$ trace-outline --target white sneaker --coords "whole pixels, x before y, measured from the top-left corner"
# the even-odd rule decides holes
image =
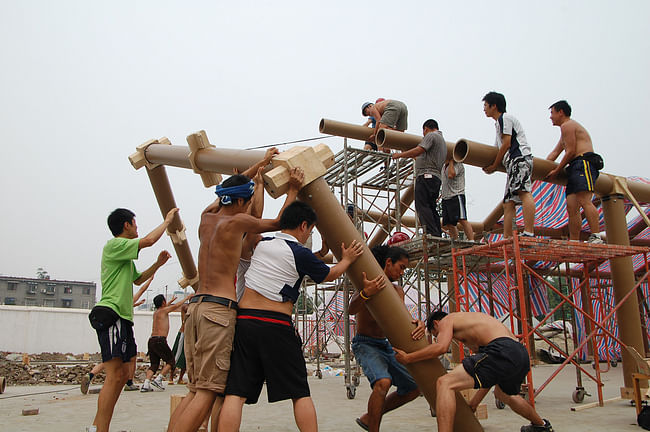
[[[86,427],[85,431],[88,432],[97,432],[97,427],[93,425],[94,426],[90,426]]]
[[[605,244],[605,243],[599,235],[591,233],[587,241],[587,243],[594,244]]]
[[[151,385],[159,389],[160,390],[165,390],[164,386],[163,385],[162,380],[155,379],[150,381]]]
[[[149,386],[142,385],[141,389],[140,387],[140,392],[151,392],[155,391]]]

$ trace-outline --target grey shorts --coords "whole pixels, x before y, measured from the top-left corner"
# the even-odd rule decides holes
[[[403,131],[407,129],[407,123],[408,111],[406,105],[402,102],[394,100],[390,100],[386,105],[382,116],[380,122],[390,127],[400,131]]]
[[[519,192],[532,192],[531,178],[533,165],[533,160],[531,156],[525,156],[508,161],[506,168],[507,177],[505,191],[503,201],[505,203],[511,201],[517,204],[521,204],[522,202],[519,196]]]

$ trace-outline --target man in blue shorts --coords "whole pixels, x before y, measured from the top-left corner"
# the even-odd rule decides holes
[[[564,99],[548,107],[551,112],[550,118],[554,126],[559,126],[561,130],[561,136],[555,148],[546,158],[554,162],[563,150],[564,155],[557,167],[547,175],[546,179],[553,179],[566,165],[567,181],[566,193],[570,240],[579,241],[582,222],[580,207],[583,210],[591,232],[587,241],[593,244],[601,244],[605,242],[600,237],[599,214],[592,201],[595,183],[603,166],[602,158],[597,154],[593,152],[593,145],[589,134],[583,126],[571,118],[571,106]]]
[[[357,332],[352,342],[352,350],[371,386],[372,392],[368,401],[367,413],[356,419],[357,424],[365,430],[373,432],[378,431],[383,414],[400,407],[416,398],[420,393],[417,385],[404,366],[397,362],[392,346],[379,326],[366,307],[364,302],[384,288],[385,283],[384,276],[381,275],[369,282],[364,275],[364,288],[352,296],[349,306],[349,314],[356,315],[356,326]],[[398,247],[376,246],[371,251],[390,281],[397,282],[408,265],[409,256],[406,250]],[[418,325],[411,334],[414,341],[424,337],[424,325],[421,321],[413,320]],[[394,283],[390,285],[404,302],[404,289]],[[396,385],[396,391],[388,394],[391,385]]]
[[[281,232],[275,234],[274,238],[263,238],[254,250],[249,268],[245,275],[246,287],[239,308],[224,402],[219,419],[218,430],[222,432],[235,432],[239,430],[243,405],[256,403],[263,385],[266,380],[268,402],[292,399],[296,424],[301,432],[318,430],[316,412],[311,399],[301,341],[292,322],[291,315],[304,276],[308,276],[316,283],[335,280],[363,253],[362,245],[354,240],[347,248],[341,244],[342,258],[331,269],[304,246],[316,222],[316,213],[307,203],[294,202],[283,211],[280,220]]]
[[[138,258],[140,249],[152,246],[159,240],[171,222],[178,209],[174,208],[168,212],[162,224],[142,238],[138,238],[138,229],[135,219],[135,214],[129,210],[120,208],[112,212],[108,218],[108,225],[114,237],[107,242],[103,249],[101,263],[102,296],[89,315],[92,327],[96,329],[101,350],[102,358],[106,373],[106,378],[98,398],[98,406],[93,425],[90,429],[100,432],[108,432],[114,408],[120,394],[130,375],[129,370],[135,367],[137,349],[133,332],[133,284],[140,285],[152,277],[157,270],[171,257],[167,251],[162,251],[153,265],[140,274],[132,261]]]

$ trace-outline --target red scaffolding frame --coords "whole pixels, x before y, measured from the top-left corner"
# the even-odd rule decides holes
[[[581,387],[580,371],[596,382],[599,405],[603,405],[601,373],[608,370],[601,370],[598,355],[594,355],[594,374],[584,368],[576,357],[588,343],[591,352],[597,353],[597,337],[610,337],[624,347],[619,338],[615,336],[609,323],[618,309],[639,287],[642,283],[650,281],[648,258],[649,248],[615,245],[598,245],[569,241],[522,237],[516,235],[512,238],[453,251],[453,266],[456,307],[457,312],[472,311],[466,257],[470,256],[487,257],[487,266],[478,268],[474,262],[471,270],[492,273],[493,260],[502,261],[507,287],[507,304],[494,295],[493,290],[486,290],[478,284],[478,291],[507,311],[511,330],[525,346],[532,361],[533,355],[530,341],[533,336],[539,337],[560,353],[566,359],[542,385],[534,389],[531,370],[522,389],[529,401],[534,407],[535,399],[569,362],[576,366]],[[592,299],[601,300],[600,307],[604,307],[598,268],[605,260],[643,254],[645,272],[619,302],[608,311],[602,310],[600,315],[604,317],[599,321],[595,319],[592,309]],[[585,325],[585,337],[570,354],[538,331],[565,303],[575,310],[575,315],[582,315]],[[583,264],[581,283],[569,287],[566,295],[547,281],[532,264],[539,261],[570,264]],[[529,313],[530,301],[524,279],[525,272],[558,295],[562,300],[542,318],[537,325],[531,326]],[[581,293],[582,307],[574,299],[577,292]],[[591,278],[598,281],[595,287],[590,285]],[[465,352],[461,343],[460,353],[461,359]],[[609,358],[605,359],[609,367]],[[461,284],[464,289],[461,295]]]

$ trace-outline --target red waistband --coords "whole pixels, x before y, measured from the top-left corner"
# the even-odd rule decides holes
[[[260,321],[273,323],[280,324],[288,326],[291,326],[291,323],[286,321],[270,318],[260,317],[248,315],[240,315],[236,317],[239,319],[245,319],[256,320]]]

